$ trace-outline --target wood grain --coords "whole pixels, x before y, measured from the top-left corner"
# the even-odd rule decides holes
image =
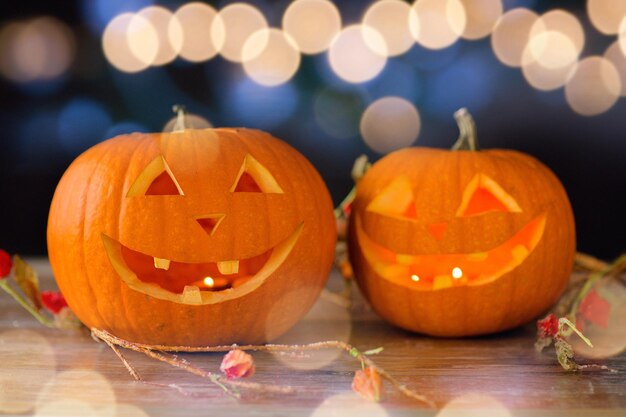
[[[508,416],[583,416],[587,417],[626,416],[626,354],[600,361],[619,372],[590,371],[572,374],[562,372],[551,349],[539,354],[534,349],[534,325],[492,336],[466,339],[437,339],[408,333],[390,326],[376,317],[358,294],[354,294],[354,305],[349,311],[322,297],[308,316],[292,331],[277,342],[307,343],[329,339],[342,339],[363,350],[384,346],[384,351],[372,359],[408,387],[432,399],[440,410],[428,409],[387,386],[383,400],[379,405],[364,402],[350,391],[351,377],[360,364],[343,352],[333,350],[295,354],[254,353],[258,373],[249,381],[292,386],[296,391],[292,394],[262,394],[242,390],[242,399],[231,398],[210,382],[153,360],[139,353],[123,351],[126,357],[146,382],[136,382],[113,352],[103,343],[95,343],[87,331],[65,332],[43,328],[5,294],[0,295],[0,414],[39,413],[47,415],[85,415],[95,411],[101,416],[180,416],[234,416],[243,415],[266,416],[433,416],[446,417],[479,416],[503,417]],[[218,373],[222,354],[181,354],[196,366]],[[55,288],[47,261],[37,260],[33,263],[40,273],[43,289]],[[491,410],[491,414],[479,409],[463,412],[449,408],[449,403],[464,398]],[[329,286],[336,289],[341,285],[340,278],[333,274]]]

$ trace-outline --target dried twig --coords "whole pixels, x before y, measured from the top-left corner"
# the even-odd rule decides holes
[[[114,351],[126,365],[127,361],[117,352],[117,346],[127,349],[142,353],[149,357],[169,364],[201,377],[208,379],[213,383],[218,386],[228,394],[234,397],[239,398],[238,388],[250,389],[263,392],[284,394],[295,392],[294,388],[287,386],[283,386],[240,381],[229,380],[221,376],[194,366],[184,359],[178,359],[177,356],[164,354],[163,352],[201,352],[198,350],[186,350],[182,347],[175,349],[169,349],[164,346],[154,346],[130,342],[115,336],[103,330],[92,328],[91,331],[93,337],[104,341],[107,345],[111,346]],[[126,366],[130,373],[134,376],[132,368],[136,375],[136,372],[132,366]]]
[[[366,366],[375,368],[382,377],[403,394],[427,405],[432,408],[436,407],[435,403],[426,397],[409,389],[376,364],[367,356],[349,344],[341,341],[325,341],[308,344],[294,345],[273,344],[257,345],[229,345],[198,347],[180,346],[150,345],[130,342],[116,337],[103,330],[92,328],[92,336],[111,344],[143,353],[151,357],[205,378],[209,378],[213,382],[221,386],[227,392],[225,386],[229,384],[235,387],[263,391],[268,391],[280,393],[287,393],[292,392],[294,388],[226,380],[216,375],[198,368],[185,361],[180,360],[172,356],[166,356],[158,352],[227,352],[235,348],[246,351],[283,352],[312,351],[326,349],[339,349],[346,352]]]

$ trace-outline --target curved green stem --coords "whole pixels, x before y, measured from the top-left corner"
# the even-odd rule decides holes
[[[464,150],[475,151],[479,150],[477,140],[477,133],[476,126],[472,117],[466,108],[461,108],[453,114],[457,122],[460,132],[459,137],[453,146],[451,150]]]
[[[56,324],[45,317],[38,311],[34,308],[19,294],[10,286],[6,280],[2,280],[0,283],[0,287],[7,293],[11,296],[24,308],[36,319],[42,324],[47,327],[56,328]]]

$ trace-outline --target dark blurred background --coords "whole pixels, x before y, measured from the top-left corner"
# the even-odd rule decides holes
[[[626,58],[614,54],[608,81],[591,65],[577,75],[576,62],[566,63],[571,41],[538,61],[549,68],[573,68],[567,78],[555,82],[551,74],[531,73],[504,64],[496,53],[497,46],[489,33],[479,39],[461,39],[437,50],[423,46],[429,41],[413,42],[409,50],[387,59],[381,71],[366,82],[350,83],[350,67],[343,73],[329,64],[328,53],[303,54],[296,73],[272,86],[262,85],[264,73],[257,77],[249,71],[219,55],[195,63],[179,57],[159,66],[149,66],[143,57],[127,65],[103,53],[103,32],[115,16],[157,4],[175,13],[185,1],[133,0],[0,1],[0,122],[2,127],[0,161],[0,248],[27,255],[46,253],[45,233],[48,209],[56,184],[67,167],[80,152],[109,137],[134,131],[159,132],[172,117],[172,104],[179,103],[214,126],[243,126],[264,129],[294,146],[310,159],[326,181],[336,203],[351,189],[350,169],[355,158],[364,152],[374,161],[382,156],[373,149],[389,149],[411,141],[420,129],[415,145],[449,148],[459,134],[451,114],[460,107],[467,106],[476,119],[481,146],[516,149],[533,155],[549,166],[564,183],[577,217],[578,249],[609,260],[626,249],[626,99],[617,97],[623,92],[614,80],[617,73],[626,85]],[[562,7],[579,21],[584,31],[584,48],[575,58],[579,61],[591,56],[602,57],[618,37],[601,25],[601,13],[593,24],[585,1],[502,1],[503,15],[520,6],[540,14]],[[393,133],[393,116],[388,141],[377,146],[381,136],[358,129],[363,113],[376,100],[389,96],[402,97],[419,112],[420,125],[411,124],[411,110],[398,129],[409,129]],[[264,15],[270,27],[282,28],[282,18],[291,1],[253,1],[249,3]],[[361,22],[372,1],[336,1],[343,27]],[[468,1],[467,27],[481,17],[480,6],[485,8],[485,17],[493,15],[493,1]],[[217,12],[233,2],[209,2]],[[502,42],[514,42],[510,31],[501,33]],[[572,82],[569,99],[561,85]],[[389,122],[383,110],[379,123]],[[612,10],[612,18],[626,11]],[[370,135],[369,146],[362,137]]]

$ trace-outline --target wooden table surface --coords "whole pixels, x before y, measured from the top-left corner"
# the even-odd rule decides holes
[[[413,416],[459,417],[554,416],[626,416],[626,353],[599,362],[619,371],[615,373],[596,371],[568,374],[558,365],[552,349],[539,353],[534,350],[535,325],[493,336],[465,339],[436,339],[408,333],[392,327],[375,316],[357,293],[353,294],[354,304],[348,309],[322,297],[312,311],[281,342],[305,343],[331,339],[345,340],[362,350],[384,346],[384,351],[372,359],[412,390],[427,396],[437,404],[437,409],[428,408],[393,389],[386,382],[383,401],[377,404],[361,400],[350,388],[354,370],[361,365],[345,353],[333,350],[297,355],[291,354],[253,353],[258,371],[249,381],[292,386],[296,391],[291,394],[270,395],[244,390],[240,399],[232,398],[208,381],[134,352],[127,352],[126,356],[146,382],[135,382],[118,358],[104,343],[96,343],[86,331],[70,332],[43,328],[4,293],[0,295],[0,413],[75,416],[291,416],[356,416],[360,417]],[[217,372],[223,354],[187,354],[182,356],[206,370]],[[46,260],[36,260],[33,264],[40,273],[43,289],[55,288]],[[342,283],[334,274],[328,285],[335,288]]]

